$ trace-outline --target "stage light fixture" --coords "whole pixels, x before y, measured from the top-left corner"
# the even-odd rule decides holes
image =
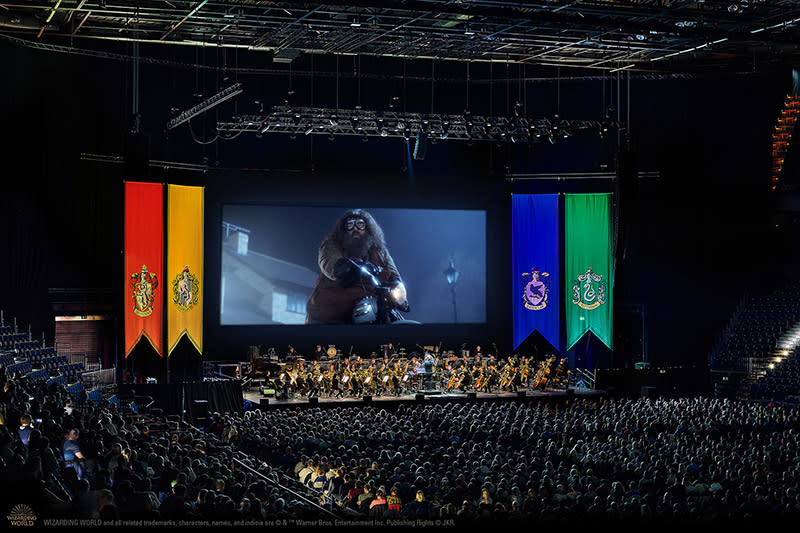
[[[193,107],[181,113],[176,117],[168,122],[166,128],[170,130],[188,121],[192,118],[211,109],[232,98],[242,93],[243,91],[241,83],[236,83]]]
[[[272,108],[268,115],[245,115],[232,117],[231,121],[217,123],[217,131],[226,135],[245,132],[260,133],[283,133],[291,136],[308,135],[316,133],[338,136],[381,137],[401,137],[409,141],[413,138],[425,139],[429,142],[436,140],[476,141],[501,143],[510,142],[522,143],[535,142],[548,133],[554,140],[563,138],[563,131],[570,135],[581,130],[591,129],[598,131],[615,127],[615,121],[555,120],[543,118],[503,117],[490,117],[467,115],[425,114],[390,111],[380,111],[280,106]]]

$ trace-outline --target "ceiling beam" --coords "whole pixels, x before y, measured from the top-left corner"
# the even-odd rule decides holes
[[[158,39],[162,41],[175,31],[178,27],[202,9],[209,0],[203,0],[184,17],[178,22],[170,27],[170,29],[163,35]]]

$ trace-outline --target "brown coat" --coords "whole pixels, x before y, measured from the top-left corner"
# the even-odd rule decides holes
[[[365,283],[345,288],[334,276],[333,269],[336,262],[345,256],[341,247],[330,240],[326,239],[320,247],[318,258],[321,273],[306,306],[307,316],[306,323],[343,324],[352,323],[352,311],[355,304],[363,298],[374,295],[374,291],[369,283]],[[377,277],[381,284],[401,279],[393,260],[388,250],[374,247],[369,250],[369,257],[363,258],[383,269]]]

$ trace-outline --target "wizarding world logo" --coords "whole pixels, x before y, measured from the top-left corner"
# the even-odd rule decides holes
[[[33,514],[33,510],[28,505],[22,504],[18,504],[12,508],[11,512],[7,517],[12,526],[34,526],[37,517]]]

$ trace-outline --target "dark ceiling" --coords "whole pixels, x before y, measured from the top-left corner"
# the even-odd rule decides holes
[[[754,65],[791,64],[799,46],[800,2],[785,0],[543,0],[527,2],[484,0],[333,0],[326,2],[231,0],[172,1],[66,0],[19,0],[0,4],[0,35],[32,45],[58,45],[100,51],[104,40],[161,43],[167,46],[216,46],[266,51],[278,62],[290,62],[298,53],[366,55],[462,61],[496,61],[611,71],[618,69],[652,73],[678,73],[752,69]]]

